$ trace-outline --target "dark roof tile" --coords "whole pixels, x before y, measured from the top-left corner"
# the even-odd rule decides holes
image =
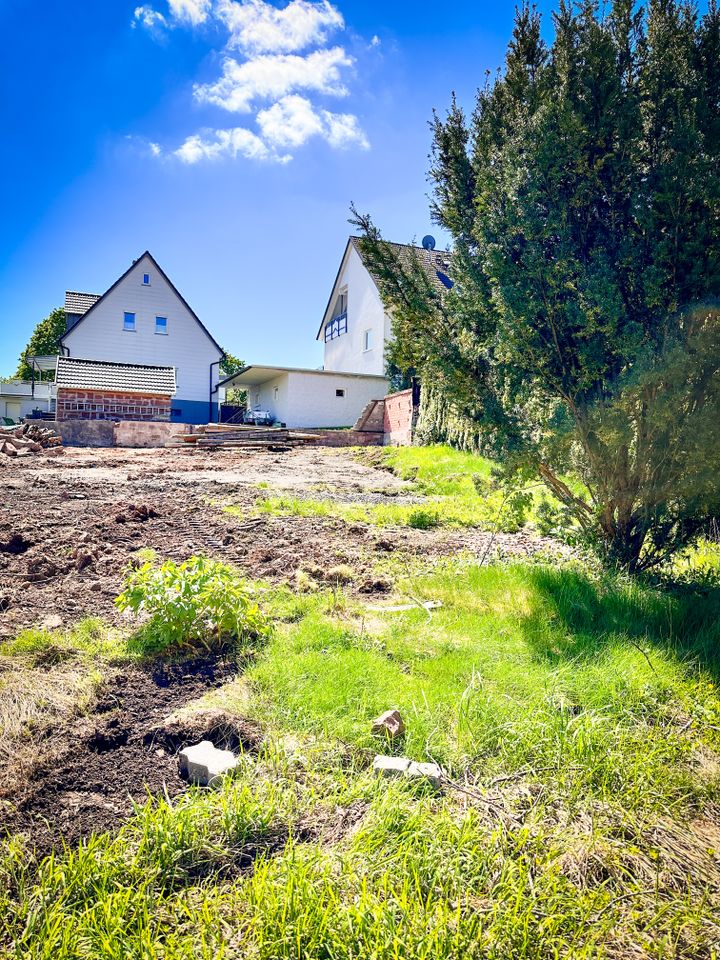
[[[175,367],[115,363],[60,356],[57,361],[56,384],[58,388],[90,389],[149,394],[174,395],[176,391]]]

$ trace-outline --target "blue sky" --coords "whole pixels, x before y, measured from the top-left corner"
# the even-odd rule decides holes
[[[7,136],[0,160],[0,302],[0,374],[10,374],[36,322],[63,301],[65,288],[102,293],[144,249],[149,248],[221,344],[248,362],[318,366],[323,355],[314,338],[348,234],[349,202],[372,214],[388,239],[409,241],[433,230],[428,213],[426,173],[430,139],[427,124],[434,108],[445,109],[453,89],[468,107],[486,71],[500,66],[512,25],[514,4],[393,0],[381,2],[294,0],[154,0],[139,6],[137,0],[46,0],[40,7],[25,0],[0,0],[0,34],[6,39],[0,78],[0,119]]]

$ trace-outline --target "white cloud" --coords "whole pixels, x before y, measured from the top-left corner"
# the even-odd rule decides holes
[[[223,25],[227,32],[220,74],[210,82],[194,85],[193,93],[197,103],[219,107],[231,113],[254,114],[254,123],[243,127],[207,128],[186,137],[178,148],[166,151],[159,144],[146,141],[145,149],[154,157],[173,157],[188,165],[236,156],[264,162],[287,163],[292,157],[290,153],[314,138],[325,141],[334,150],[354,146],[366,149],[370,146],[355,114],[329,111],[319,97],[347,97],[346,76],[355,62],[342,45],[326,46],[332,33],[346,28],[341,12],[328,0],[290,0],[280,7],[267,0],[168,0],[165,15],[146,4],[136,8],[132,25],[145,27],[160,40],[179,27],[193,29],[207,23]],[[374,35],[369,46],[377,46],[381,41]]]
[[[212,0],[168,0],[168,5],[173,16],[177,20],[181,22],[187,23],[193,26],[197,26],[205,22],[210,14]]]
[[[293,0],[281,9],[264,0],[218,0],[215,11],[217,18],[222,21],[230,32],[228,47],[239,49],[249,54],[297,52],[311,45],[324,43],[331,32],[344,28],[344,20],[339,10],[326,0],[315,2],[308,0]]]
[[[167,26],[167,20],[162,14],[147,5],[143,5],[135,8],[133,20],[131,24],[134,27],[139,24],[149,30],[156,30]]]
[[[315,112],[310,101],[298,94],[285,97],[257,115],[257,122],[264,139],[276,146],[287,147],[296,147],[302,145],[311,137],[322,133],[323,128],[320,118]]]
[[[320,113],[324,122],[324,137],[333,148],[345,148],[355,144],[364,149],[369,149],[370,145],[366,136],[359,125],[358,118],[354,115],[346,113],[339,114],[324,110]]]
[[[353,62],[341,46],[326,50],[318,50],[306,56],[290,55],[264,55],[241,63],[231,58],[226,58],[223,64],[223,76],[214,83],[194,86],[194,94],[198,101],[212,104],[233,112],[248,112],[256,99],[278,99],[297,90],[311,91],[334,96],[344,96],[348,92],[341,79],[341,67],[349,67]]]
[[[375,47],[380,46],[381,42],[380,37],[376,34],[371,38],[370,45],[371,47]]]
[[[369,146],[367,139],[359,126],[357,118],[351,114],[337,114],[326,110],[316,111],[309,99],[296,95],[289,95],[257,114],[257,121],[263,139],[275,148],[299,147],[312,137],[319,136],[326,140],[332,147],[343,147],[355,143],[365,148]]]
[[[276,159],[281,161],[285,158],[274,156],[264,142],[253,132],[244,128],[236,128],[208,131],[209,136],[202,137],[199,133],[188,137],[174,153],[179,159],[188,164],[194,164],[202,160],[210,160],[228,156],[233,158],[239,155],[250,159],[261,160]]]

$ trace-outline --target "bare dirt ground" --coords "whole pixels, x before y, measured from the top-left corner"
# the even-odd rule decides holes
[[[199,553],[234,563],[248,576],[292,582],[299,567],[317,571],[342,564],[351,567],[355,575],[349,589],[370,593],[388,588],[373,570],[377,557],[389,554],[427,556],[454,555],[463,550],[483,557],[490,535],[476,530],[425,530],[381,528],[329,518],[252,516],[255,502],[268,493],[284,491],[299,496],[392,503],[415,496],[408,484],[388,472],[360,463],[350,451],[303,447],[283,455],[264,452],[101,449],[74,448],[57,458],[36,457],[6,462],[0,474],[0,637],[14,635],[22,628],[34,626],[66,627],[91,614],[119,623],[114,605],[128,560],[141,548],[154,548],[160,557],[181,560]],[[557,551],[557,543],[524,533],[496,536],[491,553],[508,556]],[[229,502],[243,507],[244,516],[229,515],[220,508]]]
[[[199,553],[234,563],[247,576],[292,584],[299,569],[309,570],[316,579],[339,564],[352,569],[353,579],[344,587],[363,594],[388,591],[393,583],[377,569],[379,558],[452,556],[463,550],[480,557],[487,554],[489,534],[474,530],[425,530],[381,528],[329,518],[256,516],[255,501],[271,492],[348,502],[393,503],[423,500],[412,487],[389,472],[360,462],[351,451],[303,448],[281,455],[264,452],[156,450],[71,449],[58,458],[35,457],[6,462],[0,473],[0,640],[28,627],[67,628],[89,615],[122,624],[114,604],[128,563],[140,548],[153,548],[161,558],[182,560]],[[27,836],[39,855],[97,832],[116,829],[148,795],[175,797],[188,787],[179,774],[176,753],[180,745],[208,737],[219,744],[252,749],[262,735],[250,721],[238,719],[241,729],[226,730],[178,730],[175,739],[159,733],[167,716],[238,674],[239,665],[218,656],[177,662],[154,660],[104,667],[100,681],[84,707],[67,707],[8,741],[0,755],[0,821],[6,830]],[[43,674],[46,688],[60,688],[78,680],[60,652],[51,646],[33,659],[0,658],[9,690],[23,674]],[[558,550],[556,544],[525,533],[496,537],[491,554],[518,555]],[[222,511],[226,504],[241,506],[240,516]]]

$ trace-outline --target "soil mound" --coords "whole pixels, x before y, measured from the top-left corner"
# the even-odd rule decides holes
[[[25,834],[41,856],[65,843],[73,845],[93,832],[112,831],[132,814],[133,803],[143,803],[149,795],[175,796],[187,789],[187,783],[179,775],[173,736],[168,733],[162,742],[156,737],[164,718],[231,678],[237,669],[232,662],[216,658],[201,658],[119,672],[102,685],[90,716],[47,732],[39,746],[40,757],[33,769],[7,775],[0,791],[0,806],[10,809],[3,819],[5,830]],[[223,711],[207,711],[204,715],[207,731],[233,744],[259,744],[260,731],[248,722],[222,717]],[[177,723],[176,736],[195,735],[203,727]]]

